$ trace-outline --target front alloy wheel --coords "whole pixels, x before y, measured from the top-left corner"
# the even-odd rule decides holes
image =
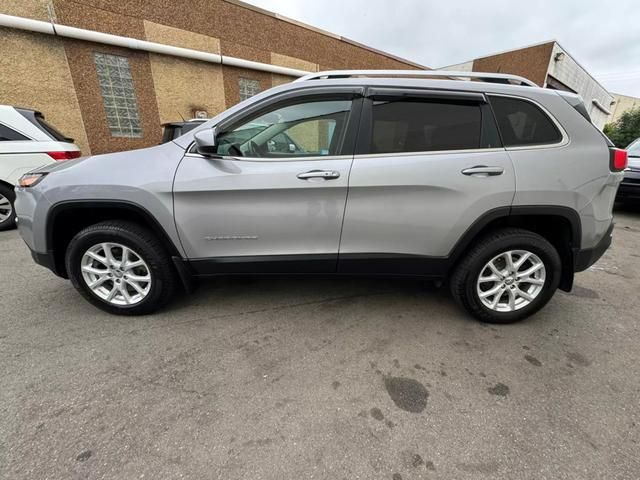
[[[71,282],[81,295],[94,305],[110,313],[124,315],[142,315],[151,313],[162,307],[172,296],[176,289],[176,277],[170,257],[157,234],[138,224],[123,220],[111,220],[88,226],[76,234],[68,245],[65,258],[65,266]]]
[[[88,287],[96,296],[113,305],[120,306],[134,305],[144,300],[151,290],[152,282],[152,276],[149,267],[139,254],[124,245],[117,243],[100,243],[89,248],[84,254],[81,261],[81,267],[82,277]]]

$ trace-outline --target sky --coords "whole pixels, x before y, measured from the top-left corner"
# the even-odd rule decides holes
[[[555,39],[591,74],[611,92],[640,97],[640,3],[636,0],[531,0],[526,2],[501,0],[392,0],[244,0],[249,3],[433,68],[450,65],[499,52]]]

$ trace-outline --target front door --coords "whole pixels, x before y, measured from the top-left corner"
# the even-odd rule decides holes
[[[502,146],[492,113],[482,93],[389,89],[369,89],[363,110],[360,134],[350,178],[350,187],[340,250],[339,272],[406,273],[439,275],[456,243],[472,224],[484,214],[500,207],[508,208],[512,203],[515,190],[514,170],[509,156]]]
[[[361,99],[354,100],[358,92],[342,92],[326,93],[326,87],[321,95],[311,90],[277,101],[267,101],[267,106],[251,109],[251,113],[233,120],[231,124],[218,126],[218,158],[205,157],[194,153],[187,154],[179,166],[174,183],[175,218],[182,244],[197,272],[205,274],[244,272],[330,272],[335,270],[353,152],[357,116]]]

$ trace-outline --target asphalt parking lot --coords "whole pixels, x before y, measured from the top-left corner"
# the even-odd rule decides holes
[[[416,280],[239,278],[212,281],[157,316],[133,318],[112,317],[100,312],[80,298],[69,284],[33,263],[16,231],[0,233],[0,478],[17,479],[115,478],[272,479],[453,479],[501,478],[510,479],[637,479],[640,475],[640,210],[619,211],[613,246],[595,266],[578,276],[573,294],[558,293],[547,307],[533,318],[517,325],[493,326],[477,323],[457,308],[446,294]]]

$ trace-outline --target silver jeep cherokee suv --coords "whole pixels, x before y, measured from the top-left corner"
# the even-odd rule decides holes
[[[70,281],[87,300],[111,314],[149,314],[165,304],[180,285],[190,291],[194,277],[234,274],[279,274],[412,275],[448,280],[455,300],[478,319],[505,324],[527,317],[545,305],[557,289],[571,290],[574,274],[592,265],[611,244],[613,202],[626,165],[626,152],[616,149],[592,124],[579,96],[537,87],[527,79],[510,75],[461,72],[338,71],[317,73],[264,92],[237,105],[172,142],[147,149],[89,157],[45,167],[21,178],[16,205],[20,232],[37,262]]]

